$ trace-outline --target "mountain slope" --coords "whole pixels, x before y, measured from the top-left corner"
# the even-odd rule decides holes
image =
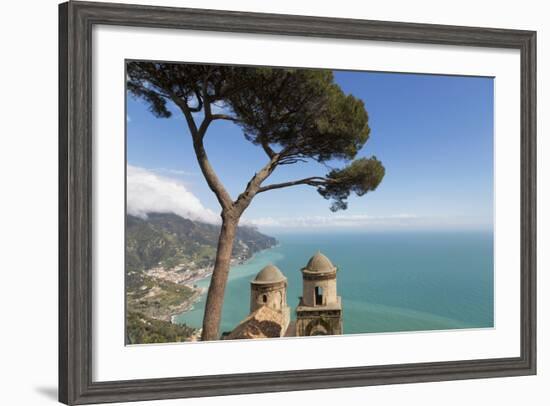
[[[167,269],[182,263],[193,262],[198,266],[208,266],[213,264],[220,228],[219,226],[190,220],[171,213],[151,213],[144,219],[130,215],[127,216],[126,235],[127,271],[139,271],[148,269],[159,265]],[[277,242],[275,238],[267,236],[250,227],[241,227],[237,231],[232,257],[244,260],[256,252],[274,246]]]

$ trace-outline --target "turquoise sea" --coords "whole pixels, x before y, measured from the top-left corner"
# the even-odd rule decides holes
[[[492,327],[494,318],[493,232],[400,232],[289,234],[274,235],[280,241],[278,246],[258,253],[245,263],[231,269],[225,297],[221,331],[229,331],[248,315],[250,282],[263,267],[270,263],[277,265],[288,278],[288,303],[294,310],[301,294],[302,285],[300,269],[317,250],[321,250],[339,269],[337,276],[338,294],[342,297],[344,334]],[[193,310],[175,317],[173,321],[199,328],[202,323],[205,295],[202,300],[195,305]],[[208,287],[209,278],[196,283],[200,286]]]

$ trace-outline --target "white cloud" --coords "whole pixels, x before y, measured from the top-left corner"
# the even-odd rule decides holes
[[[241,224],[259,227],[295,230],[316,229],[341,229],[350,230],[354,229],[373,230],[426,230],[449,229],[457,230],[484,229],[492,227],[492,223],[488,224],[481,223],[475,218],[463,215],[447,216],[422,216],[411,214],[400,214],[380,216],[375,216],[363,214],[354,214],[338,213],[333,215],[318,216],[274,217],[263,217],[243,220]]]
[[[259,227],[292,228],[354,228],[374,226],[403,226],[415,224],[420,217],[408,214],[401,214],[386,216],[374,216],[363,214],[334,214],[325,216],[307,216],[285,217],[266,217],[244,220],[243,224],[251,225]]]
[[[154,169],[150,169],[150,171],[159,173],[163,173],[168,175],[183,176],[194,176],[198,174],[194,172],[168,168],[152,168]]]
[[[189,219],[194,220],[211,223],[220,223],[220,216],[211,210],[204,207],[198,198],[189,191],[186,188],[181,182],[167,177],[161,176],[149,170],[131,165],[127,165],[127,212],[135,216],[146,217],[147,213],[155,212],[166,213],[173,213]]]

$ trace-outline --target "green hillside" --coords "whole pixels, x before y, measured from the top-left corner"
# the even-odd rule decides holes
[[[128,214],[126,226],[126,251],[127,271],[139,271],[160,265],[166,268],[170,268],[180,263],[193,262],[199,267],[211,265],[214,261],[220,226],[189,220],[174,214],[166,213],[150,213],[145,220]],[[276,239],[265,235],[250,227],[238,227],[232,257],[246,259],[256,252],[276,245]]]

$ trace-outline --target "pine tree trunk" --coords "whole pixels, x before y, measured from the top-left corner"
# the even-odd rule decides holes
[[[206,341],[219,339],[219,330],[224,299],[224,295],[230,267],[231,256],[238,222],[238,218],[232,218],[222,215],[222,224],[218,244],[214,268],[207,296],[203,321],[202,340]]]

